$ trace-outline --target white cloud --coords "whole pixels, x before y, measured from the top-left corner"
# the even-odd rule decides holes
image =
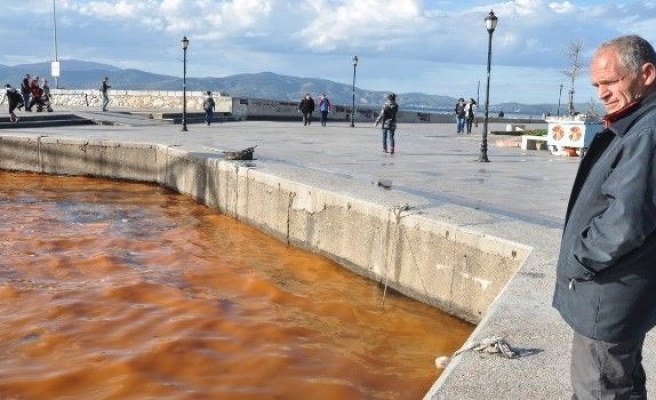
[[[568,1],[564,1],[566,2],[558,3],[550,3],[549,6],[553,11],[559,14],[569,14],[573,13],[577,11],[576,7],[571,3]]]
[[[430,23],[422,16],[418,1],[412,0],[398,0],[394,2],[383,2],[376,0],[354,0],[335,6],[334,1],[321,0],[307,5],[313,9],[310,22],[300,33],[300,37],[308,48],[319,51],[325,51],[352,47],[356,45],[370,46],[379,50],[383,51],[406,40],[408,36],[408,27],[413,26],[412,35],[417,35]]]
[[[78,11],[82,16],[91,16],[102,19],[125,18],[131,18],[137,14],[139,7],[132,1],[121,0],[116,2],[104,1],[92,1],[87,4],[71,4],[70,7],[74,10]]]
[[[257,24],[259,20],[266,17],[271,13],[273,6],[271,1],[255,0],[236,0],[233,2],[224,3],[221,7],[226,17],[232,18],[236,21],[236,25],[240,27],[251,27]]]

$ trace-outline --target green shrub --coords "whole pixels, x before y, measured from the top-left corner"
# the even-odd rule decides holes
[[[545,136],[548,134],[548,130],[546,129],[535,129],[533,130],[527,130],[522,132],[523,135],[540,136]]]
[[[549,133],[547,129],[532,129],[534,130],[529,130],[519,131],[521,130],[513,131],[490,131],[490,134],[495,135],[500,135],[521,136],[525,135],[540,136],[545,136]]]

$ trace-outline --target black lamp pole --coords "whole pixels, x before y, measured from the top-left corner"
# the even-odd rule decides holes
[[[186,121],[186,57],[187,49],[189,44],[189,40],[184,36],[181,42],[184,56],[183,57],[183,104],[182,127],[182,131],[188,131]]]
[[[498,20],[493,11],[491,10],[485,20],[486,27],[489,34],[487,67],[487,86],[485,108],[484,124],[482,136],[482,140],[480,149],[479,162],[489,162],[487,153],[488,147],[487,140],[488,126],[489,104],[490,81],[491,59],[492,39],[493,33],[496,27]]]
[[[352,60],[353,64],[353,75],[352,96],[352,103],[351,122],[350,127],[354,127],[355,109],[355,88],[356,72],[356,68],[359,60],[357,56],[358,55],[354,56],[353,56]]]
[[[559,89],[560,87],[559,93],[558,108],[557,112],[557,116],[561,116],[560,115],[561,99],[563,87],[563,84],[560,84]]]

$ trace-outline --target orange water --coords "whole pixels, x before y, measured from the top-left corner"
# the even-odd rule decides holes
[[[452,353],[466,340],[473,327],[427,306],[388,292],[383,306],[383,288],[321,257],[287,246],[187,198],[154,185],[103,180],[0,172],[0,399],[420,399],[442,371],[435,368],[435,357]]]

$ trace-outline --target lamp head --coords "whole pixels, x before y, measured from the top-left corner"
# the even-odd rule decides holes
[[[354,66],[356,66],[357,65],[359,60],[357,55],[355,56],[353,56],[352,61]]]
[[[487,17],[485,18],[485,22],[487,30],[490,34],[494,32],[495,31],[498,20],[493,11],[491,10]]]
[[[185,35],[181,41],[182,47],[185,51],[187,49],[189,44],[189,40],[188,40]]]

